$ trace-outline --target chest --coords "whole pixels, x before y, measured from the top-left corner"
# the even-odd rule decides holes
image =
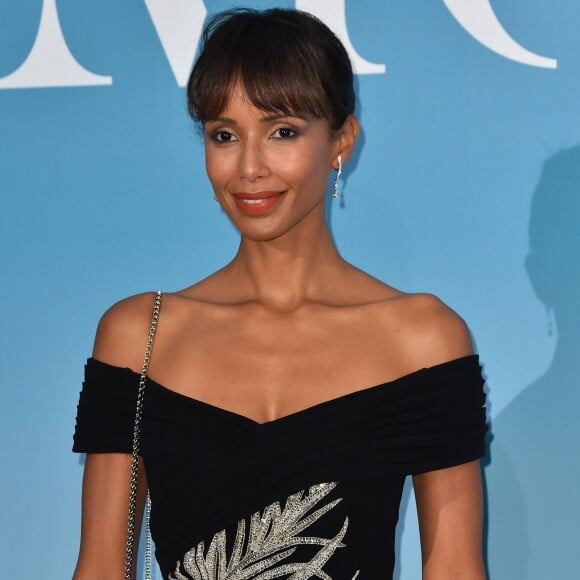
[[[159,382],[185,395],[247,416],[261,422],[278,418],[330,399],[395,378],[404,373],[400,346],[397,340],[397,331],[367,312],[332,309],[312,309],[290,315],[271,314],[254,308],[235,308],[217,315],[200,318],[193,323],[178,326],[156,345],[156,358],[152,376]]]

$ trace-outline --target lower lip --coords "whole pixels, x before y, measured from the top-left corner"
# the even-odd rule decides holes
[[[277,204],[281,197],[281,195],[277,195],[275,196],[269,197],[259,200],[249,200],[236,197],[235,200],[236,206],[244,213],[253,215],[267,213]]]

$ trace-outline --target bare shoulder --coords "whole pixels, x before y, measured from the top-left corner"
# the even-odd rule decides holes
[[[115,366],[128,367],[138,371],[141,366],[145,344],[151,321],[155,299],[155,292],[149,292],[132,296],[119,301],[107,310],[99,321],[93,349],[93,357],[101,361]]]
[[[401,351],[410,366],[418,368],[428,367],[473,354],[473,346],[470,333],[467,325],[460,315],[433,294],[423,293],[403,294],[388,303],[383,312],[389,325],[395,325]]]

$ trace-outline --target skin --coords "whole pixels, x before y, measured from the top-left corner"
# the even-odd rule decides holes
[[[325,217],[324,206],[328,179],[340,153],[347,164],[360,128],[352,115],[338,132],[331,132],[327,121],[308,117],[276,117],[255,108],[237,87],[220,118],[205,123],[206,169],[219,203],[242,235],[238,252],[228,265],[197,284],[164,297],[150,369],[150,378],[180,393],[245,416],[262,423],[354,391],[386,382],[414,371],[474,353],[469,334],[462,319],[433,295],[402,293],[348,264],[335,249]],[[479,462],[471,463],[413,476],[420,524],[424,580],[479,580],[485,578],[481,550],[482,502]],[[130,458],[121,454],[88,454],[84,478],[81,546],[75,580],[122,579]],[[139,372],[151,314],[153,294],[143,294],[123,300],[106,312],[99,325],[92,355],[99,360]],[[253,216],[236,204],[235,195],[268,191],[280,195],[271,211]],[[141,478],[140,511],[146,482]]]

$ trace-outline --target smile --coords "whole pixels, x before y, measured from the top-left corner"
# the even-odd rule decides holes
[[[264,199],[247,199],[245,200],[240,200],[244,202],[243,203],[252,205],[257,204],[264,202]]]
[[[284,192],[259,192],[255,194],[239,193],[233,195],[237,207],[241,212],[254,215],[269,212],[278,202],[281,198]]]

